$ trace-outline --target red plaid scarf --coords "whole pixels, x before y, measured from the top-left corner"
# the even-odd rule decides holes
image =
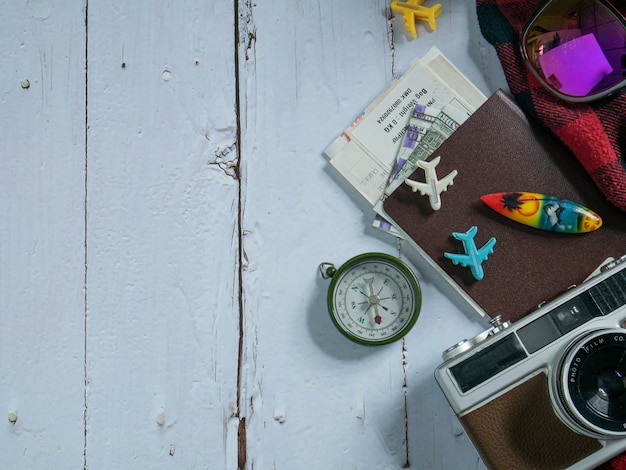
[[[526,113],[544,126],[570,149],[609,201],[622,210],[626,211],[626,89],[611,97],[589,104],[572,104],[558,99],[545,90],[525,66],[519,48],[519,38],[521,30],[544,0],[476,0],[478,17],[483,36],[495,47],[512,93]],[[614,4],[626,14],[626,2],[619,0]],[[626,463],[618,468],[626,469]]]

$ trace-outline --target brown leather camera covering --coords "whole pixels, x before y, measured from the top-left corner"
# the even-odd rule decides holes
[[[571,465],[601,448],[600,444],[597,440],[577,434],[565,426],[555,414],[551,407],[546,374],[539,374],[476,410],[460,418],[468,433],[478,449],[485,464],[492,469],[521,470],[538,469],[553,470],[565,468]]]

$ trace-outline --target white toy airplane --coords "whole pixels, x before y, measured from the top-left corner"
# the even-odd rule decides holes
[[[468,231],[463,233],[459,232],[453,232],[453,237],[462,242],[465,254],[457,254],[444,252],[444,256],[452,261],[455,265],[459,264],[463,267],[469,267],[473,275],[476,280],[482,280],[484,276],[484,271],[481,264],[488,258],[488,255],[493,253],[493,248],[496,242],[496,238],[492,237],[488,242],[479,249],[476,246],[474,239],[477,232],[477,226],[472,226]]]
[[[455,169],[442,179],[438,179],[436,172],[436,167],[440,161],[440,156],[438,156],[431,161],[418,160],[417,165],[425,171],[425,182],[419,182],[406,178],[405,183],[411,187],[414,192],[419,191],[421,195],[428,195],[431,206],[433,210],[439,210],[441,207],[441,201],[440,194],[447,190],[448,186],[453,185],[453,180],[458,173]]]

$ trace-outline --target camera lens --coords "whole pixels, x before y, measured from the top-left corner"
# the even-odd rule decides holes
[[[556,385],[559,401],[557,409],[565,412],[566,423],[579,432],[595,437],[626,437],[626,330],[611,329],[592,332],[572,343],[563,356],[556,371]]]

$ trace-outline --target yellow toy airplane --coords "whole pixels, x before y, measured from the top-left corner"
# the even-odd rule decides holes
[[[413,38],[417,37],[416,25],[415,24],[416,20],[427,21],[432,30],[436,30],[436,18],[441,12],[441,4],[436,4],[431,7],[422,6],[425,0],[413,0],[401,1],[393,0],[390,5],[392,10],[403,15],[405,28],[410,32]]]

